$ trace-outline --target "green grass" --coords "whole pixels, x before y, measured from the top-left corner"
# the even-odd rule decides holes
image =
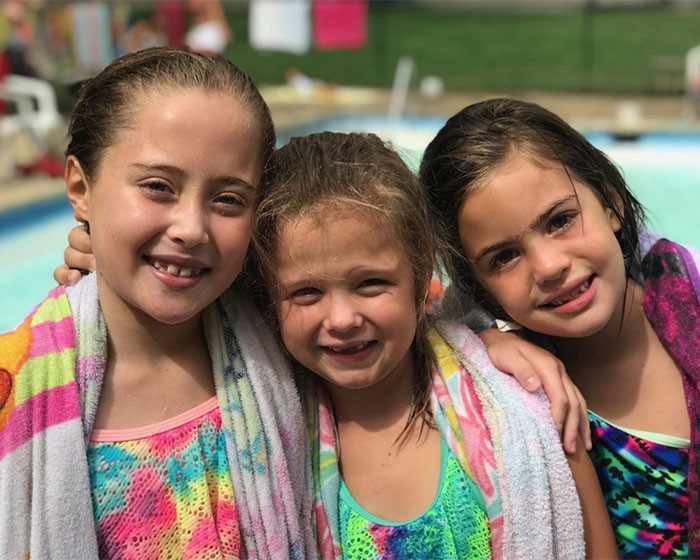
[[[256,52],[248,45],[247,12],[231,13],[229,19],[238,39],[229,46],[226,55],[250,74],[257,83],[283,83],[285,68],[296,65],[312,77],[334,83],[390,87],[397,59],[404,53],[415,59],[419,76],[436,75],[442,77],[448,90],[499,91],[537,90],[648,93],[652,87],[652,61],[655,56],[683,56],[687,50],[700,42],[700,10],[674,11],[668,9],[558,13],[476,13],[468,11],[441,11],[413,6],[396,7],[382,3],[370,3],[369,40],[364,48],[351,51],[320,52],[313,49],[304,55]]]

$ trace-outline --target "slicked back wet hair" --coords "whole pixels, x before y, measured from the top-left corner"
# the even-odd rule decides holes
[[[622,226],[616,237],[627,260],[628,274],[630,267],[639,264],[637,252],[639,231],[644,219],[643,207],[630,191],[618,168],[608,158],[561,118],[537,104],[506,98],[497,98],[469,105],[449,119],[426,149],[420,168],[420,178],[427,192],[432,218],[440,226],[443,239],[441,259],[452,282],[475,297],[481,291],[468,263],[460,242],[458,216],[463,203],[473,189],[478,187],[512,152],[528,155],[540,161],[546,160],[560,164],[571,179],[576,179],[590,187],[604,206],[612,210]]]
[[[275,132],[269,109],[249,76],[230,61],[220,57],[210,57],[181,49],[152,48],[125,55],[115,60],[96,76],[86,81],[80,88],[69,126],[70,141],[65,155],[75,155],[89,181],[96,176],[103,153],[109,147],[118,141],[120,132],[132,125],[141,102],[153,93],[168,93],[182,89],[197,88],[207,92],[230,94],[250,111],[251,134],[258,134],[262,162],[266,162],[275,147]],[[220,126],[225,127],[228,123],[222,122]]]

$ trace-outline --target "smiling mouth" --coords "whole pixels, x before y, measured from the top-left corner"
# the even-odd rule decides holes
[[[163,263],[146,257],[147,262],[156,269],[176,277],[187,278],[199,276],[204,272],[204,269],[197,268],[183,267],[167,263]]]
[[[565,297],[547,303],[541,306],[544,307],[558,307],[563,305],[577,298],[588,290],[591,286],[593,279],[593,275],[592,275],[584,282],[574,291]]]
[[[334,353],[344,355],[351,355],[356,353],[361,352],[366,349],[371,345],[376,344],[376,341],[368,341],[356,345],[350,346],[339,347],[329,346],[324,346],[322,347]]]

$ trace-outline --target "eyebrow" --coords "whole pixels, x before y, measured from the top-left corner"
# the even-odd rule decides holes
[[[160,172],[175,176],[181,179],[185,177],[185,172],[180,168],[176,166],[164,164],[151,164],[135,163],[130,166],[144,172]],[[236,176],[221,175],[212,178],[211,183],[218,187],[225,186],[240,186],[253,192],[257,191],[255,187],[241,178]]]
[[[558,208],[572,200],[577,198],[575,194],[572,194],[554,201],[550,205],[531,222],[527,229],[530,230],[534,230],[540,228]],[[482,249],[477,255],[473,262],[477,262],[489,253],[499,250],[510,245],[517,240],[519,236],[512,236]]]
[[[307,275],[296,278],[286,282],[283,281],[278,278],[277,285],[284,288],[287,291],[294,291],[300,288],[307,287],[314,287],[318,288],[323,280],[332,279],[335,277],[325,275],[309,273]],[[343,274],[342,279],[347,279],[351,284],[357,276],[366,276],[371,278],[377,276],[384,277],[391,276],[396,271],[398,267],[384,268],[357,266],[347,271]]]

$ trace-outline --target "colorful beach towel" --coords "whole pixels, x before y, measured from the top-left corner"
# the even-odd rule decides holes
[[[669,353],[673,356],[683,375],[683,382],[691,429],[687,485],[688,489],[688,550],[690,558],[700,558],[700,507],[698,487],[698,479],[700,443],[700,255],[696,251],[662,239],[651,247],[642,264],[642,272],[645,279],[644,310],[652,326]]]
[[[493,367],[480,340],[466,328],[454,323],[441,322],[429,334],[436,358],[431,374],[431,406],[438,429],[467,475],[475,481],[482,495],[488,513],[493,558],[527,559],[584,558],[585,552],[581,512],[575,485],[549,412],[549,403],[542,392],[532,395],[520,387],[517,382]],[[313,441],[312,460],[319,545],[324,558],[341,558],[338,518],[338,492],[340,480],[335,426],[330,399],[320,384],[311,384],[307,396],[307,424]]]
[[[107,340],[105,325],[98,305],[96,281],[92,274],[73,288],[55,288],[16,330],[0,337],[0,536],[0,558],[93,559],[98,557],[86,457],[87,436],[92,428],[106,362]],[[305,465],[306,441],[299,399],[289,369],[274,340],[254,307],[243,297],[230,290],[205,311],[204,324],[210,350],[242,540],[241,558],[305,559],[317,556],[311,512],[311,479]]]

